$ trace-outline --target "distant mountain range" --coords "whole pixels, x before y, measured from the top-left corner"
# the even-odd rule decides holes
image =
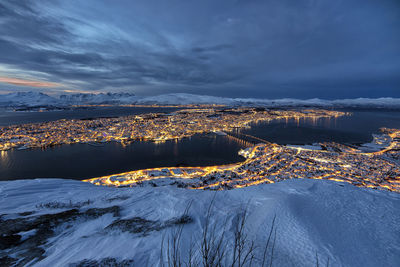
[[[220,104],[234,106],[253,106],[276,107],[295,107],[300,106],[323,107],[381,107],[400,108],[400,98],[392,98],[388,97],[382,98],[363,98],[349,99],[327,100],[315,98],[306,100],[289,98],[277,99],[267,99],[245,98],[229,98],[189,94],[180,93],[176,94],[167,94],[150,97],[138,98],[137,103],[148,104]]]
[[[147,97],[141,97],[128,93],[113,93],[85,94],[81,93],[56,96],[50,96],[46,94],[38,92],[18,92],[0,95],[0,107],[27,107],[44,106],[67,107],[73,105],[102,104],[120,105],[121,104],[146,104],[175,105],[180,104],[184,105],[193,104],[219,104],[231,106],[253,106],[276,107],[300,107],[304,106],[317,107],[371,107],[394,108],[400,108],[400,98],[366,98],[326,100],[316,98],[304,100],[287,98],[281,99],[232,98],[187,94],[183,93],[169,94]]]
[[[0,106],[5,107],[20,107],[25,106],[29,107],[40,106],[53,106],[64,107],[74,105],[99,104],[110,104],[114,105],[135,103],[137,101],[137,97],[133,94],[125,93],[111,93],[89,94],[85,94],[81,93],[77,94],[72,94],[56,96],[50,96],[46,94],[38,92],[17,92],[3,95],[0,95]]]

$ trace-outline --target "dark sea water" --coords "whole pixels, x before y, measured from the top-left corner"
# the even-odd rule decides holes
[[[0,180],[43,178],[60,178],[83,179],[146,168],[173,166],[206,166],[232,163],[245,160],[236,153],[246,145],[228,136],[210,135],[197,135],[193,137],[176,141],[170,141],[160,144],[156,144],[152,142],[136,142],[124,147],[118,143],[108,143],[101,146],[94,146],[86,144],[65,145],[45,149],[19,150],[14,149],[0,153]],[[281,144],[309,144],[317,142],[332,141],[347,144],[358,144],[372,141],[372,133],[378,133],[380,127],[400,128],[400,110],[389,110],[379,109],[373,110],[347,109],[352,115],[334,119],[273,121],[269,123],[254,124],[250,129],[240,129],[240,133],[249,134],[273,142]],[[88,111],[68,111],[34,112],[21,113],[17,112],[0,112],[0,124],[5,125],[30,122],[49,121],[64,118],[84,118],[93,117],[116,116],[153,112],[170,112],[176,109],[152,108],[101,108]]]
[[[94,107],[92,108],[77,108],[69,110],[49,111],[41,112],[37,111],[25,112],[15,112],[11,110],[0,109],[0,126],[30,123],[35,123],[53,121],[63,119],[77,119],[101,117],[115,117],[157,112],[164,113],[169,113],[177,110],[180,108],[165,108],[143,107]]]

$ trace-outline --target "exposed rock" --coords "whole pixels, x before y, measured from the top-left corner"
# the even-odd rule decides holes
[[[132,260],[126,260],[118,261],[117,259],[108,257],[100,260],[90,260],[86,259],[79,262],[70,264],[69,267],[129,267],[133,266],[134,261]]]
[[[14,234],[10,235],[5,235],[0,236],[0,249],[3,250],[9,248],[18,244],[21,239],[21,235],[17,235]]]
[[[26,212],[18,213],[18,215],[23,216],[27,216],[31,215],[35,213],[34,211],[28,211]]]
[[[9,266],[14,266],[16,264],[17,260],[14,258],[7,256],[3,256],[5,257],[0,257],[0,266],[8,267]]]

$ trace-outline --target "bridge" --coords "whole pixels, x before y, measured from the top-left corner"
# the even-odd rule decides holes
[[[256,144],[261,143],[270,144],[272,143],[268,141],[258,137],[247,134],[236,132],[225,132],[229,139],[230,138],[241,144],[242,144],[247,147],[250,147],[255,145]]]

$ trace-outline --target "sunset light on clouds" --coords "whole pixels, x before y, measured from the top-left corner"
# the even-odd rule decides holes
[[[26,80],[17,78],[1,77],[0,78],[0,83],[5,83],[20,86],[35,87],[40,88],[44,88],[61,87],[63,86],[62,84],[51,82],[42,81],[38,81]]]

